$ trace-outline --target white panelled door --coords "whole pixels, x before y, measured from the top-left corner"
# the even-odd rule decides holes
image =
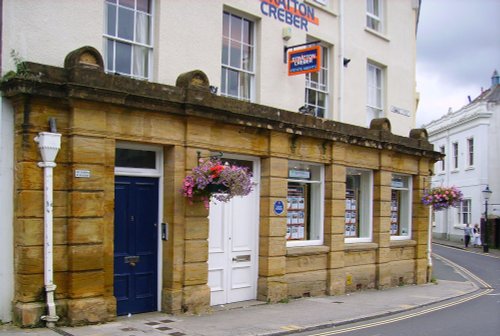
[[[259,214],[258,203],[258,187],[250,195],[243,197],[236,197],[227,203],[212,201],[210,205],[209,226],[209,276],[208,283],[211,290],[211,305],[216,305],[255,299],[257,291],[257,251]],[[254,180],[258,180],[257,171],[257,161],[230,160],[253,168]]]

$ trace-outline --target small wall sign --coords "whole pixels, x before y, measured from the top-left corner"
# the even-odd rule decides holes
[[[289,76],[302,74],[314,72],[318,72],[320,70],[321,58],[321,51],[320,46],[315,46],[307,48],[290,51],[288,54],[288,74]]]
[[[75,170],[75,177],[78,178],[90,178],[91,175],[90,170]]]
[[[284,205],[283,201],[275,201],[274,204],[274,213],[277,215],[281,215],[284,211]]]

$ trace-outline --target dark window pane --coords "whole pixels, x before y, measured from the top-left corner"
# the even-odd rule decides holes
[[[226,94],[226,84],[227,80],[226,75],[227,77],[227,72],[225,68],[222,68],[221,81],[221,93]]]
[[[139,10],[147,13],[151,13],[151,9],[150,2],[149,0],[137,0],[137,10]]]
[[[153,151],[136,150],[130,149],[117,148],[115,152],[115,166],[118,167],[135,168],[156,169],[156,153]]]
[[[107,29],[106,33],[109,35],[116,36],[116,6],[114,5],[108,4],[107,9]]]
[[[119,8],[118,17],[118,36],[121,38],[127,39],[132,41],[133,39],[134,29],[133,31],[134,25],[134,11],[123,8]]]
[[[252,28],[251,22],[247,20],[243,20],[243,33],[242,40],[243,42],[248,44],[252,44],[252,39],[253,39],[252,35],[252,31],[251,26]]]
[[[229,41],[227,38],[223,38],[222,58],[222,64],[225,65],[229,65],[228,57],[229,51]]]
[[[228,95],[238,97],[238,84],[239,86],[238,79],[238,71],[228,70],[228,81],[227,85]]]
[[[242,65],[242,69],[250,71],[254,70],[253,69],[253,62],[252,64],[253,59],[252,55],[253,49],[249,46],[245,46],[244,44],[243,49],[243,54]]]
[[[234,42],[231,42],[230,56],[230,64],[232,67],[241,68],[241,43],[236,42],[232,41]]]
[[[223,36],[225,37],[229,37],[229,28],[230,16],[229,14],[225,12],[223,15]]]
[[[131,72],[131,49],[132,51],[131,45],[123,43],[117,42],[116,43],[116,57],[115,72],[123,73],[126,74],[130,74]]]
[[[119,3],[120,5],[134,9],[134,4],[135,6],[134,2],[136,1],[132,0],[120,0]]]
[[[241,41],[242,37],[242,18],[232,15],[231,18],[231,39]]]
[[[107,49],[106,51],[107,59],[106,70],[109,71],[114,71],[114,43],[112,40],[108,40],[106,45]]]

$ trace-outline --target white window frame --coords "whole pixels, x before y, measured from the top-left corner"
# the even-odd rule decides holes
[[[154,0],[149,0],[149,5],[151,13],[147,13],[143,11],[138,10],[137,5],[137,0],[134,0],[135,8],[133,9],[120,5],[118,0],[116,4],[106,1],[104,3],[105,8],[104,10],[105,14],[104,23],[105,21],[104,43],[103,50],[105,50],[105,55],[104,59],[106,64],[105,68],[107,73],[116,73],[133,78],[145,80],[150,80],[152,77],[153,44],[154,38],[153,34],[154,20]],[[119,17],[118,13],[120,8],[132,11],[134,16],[133,39],[122,38],[118,36],[118,25]],[[123,43],[131,46],[130,72],[121,72],[116,70],[116,43]],[[149,39],[149,43],[139,42],[137,34],[138,30],[137,25],[137,19],[140,14],[143,17],[148,17],[149,21],[149,26],[147,27]],[[135,53],[140,48],[147,51],[147,55],[145,60],[147,63],[145,70],[146,74],[133,73],[135,72],[134,62],[137,60]],[[117,13],[116,12],[115,34],[113,35],[107,33],[108,16],[108,11],[111,6],[115,6]],[[111,52],[108,47],[108,42],[113,42],[114,46]],[[109,58],[112,58],[113,64],[109,64]],[[112,57],[110,54],[112,52]]]
[[[355,243],[372,242],[373,222],[373,171],[364,169],[351,168],[347,168],[346,173],[346,180],[348,175],[359,174],[361,177],[361,189],[360,204],[357,205],[359,213],[359,218],[358,229],[360,232],[360,237],[350,237],[344,236],[345,243]]]
[[[227,10],[223,10],[223,23],[226,14],[229,14],[229,31],[228,36],[224,36],[224,27],[221,32],[222,40],[221,76],[220,91],[221,96],[231,97],[236,99],[253,102],[255,98],[256,56],[256,24],[255,20],[249,18],[239,14],[235,14]],[[242,34],[239,40],[231,39],[231,22],[233,17],[241,19],[241,22],[246,21],[250,23],[251,37],[252,41],[248,44],[243,42],[243,36],[244,30],[241,28]],[[232,66],[231,64],[231,49],[228,45],[227,60],[227,64],[224,63],[224,40],[227,39],[229,43],[234,42],[241,44],[240,54],[241,52],[240,67]],[[238,76],[238,91],[236,95],[232,94],[229,94],[228,88],[229,78],[229,71],[237,72]],[[251,59],[251,69],[243,69],[244,59],[243,47],[250,47],[251,49],[250,55]],[[249,97],[244,97],[241,92],[242,84],[242,76],[248,76],[249,93]]]
[[[310,180],[289,178],[288,177],[287,182],[293,182],[306,183],[311,185],[311,211],[309,211],[310,221],[310,225],[316,225],[317,235],[317,239],[287,241],[285,246],[290,247],[307,246],[322,245],[324,240],[324,165],[320,164],[300,161],[289,161],[288,166],[288,170],[292,167],[309,167],[316,168],[311,171],[311,176]]]
[[[134,143],[124,142],[116,142],[116,148],[137,150],[144,151],[150,151],[155,152],[155,169],[141,168],[115,167],[115,175],[120,176],[125,176],[162,177],[163,171],[162,163],[163,161],[163,151],[161,146],[147,145]]]
[[[368,128],[373,119],[382,117],[384,111],[383,107],[384,105],[384,68],[372,62],[368,62],[367,65],[367,102],[367,124]]]
[[[321,50],[321,63],[320,70],[316,73],[307,73],[305,77],[305,106],[314,108],[314,114],[316,117],[325,118],[331,114],[329,110],[329,103],[330,95],[329,97],[330,87],[329,80],[332,76],[329,72],[330,67],[329,64],[329,60],[330,48],[324,44],[320,44]],[[319,99],[318,98],[322,93],[324,96],[324,107],[318,104]],[[308,98],[311,91],[315,97],[315,103],[310,103]],[[322,108],[324,112],[322,116],[318,113],[318,108]],[[313,77],[317,77],[317,81],[312,79]]]
[[[314,2],[324,6],[327,6],[328,4],[328,0],[313,0]]]
[[[460,225],[472,224],[472,212],[471,210],[472,202],[470,198],[465,199],[465,197],[460,203],[459,207],[458,208],[458,221]],[[467,218],[466,222],[465,220],[464,222],[464,214]]]
[[[475,138],[471,137],[467,139],[467,161],[468,167],[473,167],[474,165],[474,139]]]
[[[453,142],[452,145],[452,166],[453,170],[458,170],[459,168],[459,146],[458,142]]]
[[[446,168],[446,155],[441,161],[441,172],[444,172]],[[443,144],[441,147],[440,145],[440,153],[444,155],[446,154],[446,148]]]
[[[404,227],[407,231],[406,235],[398,234],[400,235],[390,235],[390,240],[407,240],[411,239],[412,235],[412,209],[413,187],[413,181],[411,175],[407,175],[396,173],[392,174],[392,178],[401,178],[406,179],[407,183],[407,187],[395,186],[392,182],[391,178],[391,194],[393,190],[398,190],[405,193],[402,198],[403,198],[398,206],[403,207],[400,211],[402,212],[399,219],[399,231],[401,232]]]
[[[366,26],[367,28],[380,33],[383,32],[384,27],[383,24],[383,0],[366,0]],[[378,8],[378,13],[376,12]]]

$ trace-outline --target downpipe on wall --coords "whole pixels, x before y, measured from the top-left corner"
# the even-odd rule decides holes
[[[55,159],[60,148],[61,142],[61,134],[56,133],[55,125],[55,121],[51,118],[51,132],[41,132],[34,139],[38,144],[43,162],[38,162],[38,166],[44,169],[44,282],[46,294],[47,308],[47,314],[40,318],[46,322],[46,326],[50,328],[54,327],[59,318],[56,313],[56,309],[54,297],[56,286],[53,280],[53,168],[56,167]]]

